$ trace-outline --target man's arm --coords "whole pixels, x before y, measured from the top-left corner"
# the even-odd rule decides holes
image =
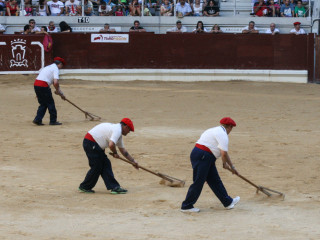
[[[227,151],[224,151],[220,149],[220,151],[223,163],[223,168],[228,169],[230,169],[231,170],[233,174],[238,174],[238,173],[233,164],[232,163]]]
[[[55,88],[56,89],[55,94],[59,95],[64,101],[66,99],[65,96],[61,90],[59,84],[58,79],[54,79],[53,81],[53,85]]]

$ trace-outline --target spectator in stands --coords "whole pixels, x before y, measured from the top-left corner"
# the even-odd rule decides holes
[[[210,32],[208,33],[215,33],[213,34],[222,33],[224,32],[221,30],[219,25],[217,24],[215,24],[212,28]]]
[[[112,14],[112,10],[111,6],[106,4],[107,3],[103,1],[99,6],[98,10],[99,16],[111,16]]]
[[[306,17],[306,12],[305,8],[302,4],[302,1],[299,0],[297,3],[297,5],[295,7],[294,14],[295,12],[295,17]]]
[[[193,16],[202,16],[203,14],[204,4],[203,2],[199,0],[195,0],[193,4],[191,5],[192,7],[193,12]]]
[[[149,9],[152,16],[155,16],[156,11],[157,7],[161,4],[159,4],[159,0],[147,0],[148,4],[147,5]]]
[[[171,29],[168,29],[168,32],[172,32],[183,33],[187,32],[187,28],[183,26],[181,21],[179,19],[176,23],[176,26]]]
[[[259,0],[258,2],[254,4],[254,11],[255,15],[260,17],[264,16],[268,16],[269,14],[269,9],[267,5],[264,1],[265,0]]]
[[[113,14],[116,10],[117,5],[119,4],[119,0],[107,0],[107,5],[110,5],[112,10],[112,12]]]
[[[267,34],[275,35],[280,33],[279,29],[277,29],[275,23],[271,23],[270,26],[270,28],[266,31],[266,35]]]
[[[5,32],[5,28],[0,24],[0,34],[3,34]]]
[[[254,21],[250,21],[248,27],[247,25],[244,29],[243,27],[242,33],[245,34],[255,34],[259,33],[259,30],[255,27],[255,23]]]
[[[61,32],[72,32],[72,28],[64,21],[62,21],[59,23],[60,31]]]
[[[145,5],[144,4],[144,8],[143,15],[146,16],[152,16],[152,14],[150,12],[149,8]]]
[[[104,23],[104,28],[103,28],[98,32],[103,33],[116,32],[116,30],[112,28],[110,28],[110,26],[107,22],[105,25]]]
[[[47,3],[47,15],[50,16],[61,16],[64,10],[64,6],[63,2],[62,2],[58,0],[52,0]]]
[[[48,30],[49,33],[57,33],[58,31],[58,30],[55,26],[54,21],[50,21],[49,23]]]
[[[129,9],[131,17],[132,16],[141,16],[141,6],[139,2],[137,1],[139,0],[132,0],[132,1],[129,5]]]
[[[206,33],[208,32],[206,28],[205,29],[202,21],[198,21],[196,27],[192,32],[195,33]]]
[[[180,2],[176,4],[176,16],[179,17],[190,16],[192,14],[192,10],[189,4],[184,0],[180,0]]]
[[[122,8],[124,15],[128,15],[129,7],[128,9],[129,4],[129,0],[119,0],[119,4],[123,7]]]
[[[140,22],[137,20],[134,21],[134,26],[131,27],[129,31],[130,32],[146,32],[146,30],[142,27],[140,26]]]
[[[302,34],[306,34],[306,32],[300,27],[301,23],[300,22],[296,22],[294,23],[294,27],[290,32],[290,34],[300,35]]]
[[[48,30],[46,26],[42,26],[40,31],[36,33],[39,34],[47,34],[48,36],[48,33],[49,35]]]
[[[29,24],[28,24],[24,26],[24,32],[23,30],[22,34],[31,34],[31,28]]]
[[[281,7],[280,11],[281,17],[293,17],[294,15],[294,8],[292,4],[290,4],[289,0],[284,0],[284,4],[281,5]]]
[[[93,4],[92,2],[88,0],[84,0],[84,10],[85,16],[92,16],[93,14]]]
[[[6,16],[19,16],[20,9],[18,5],[16,0],[9,0],[6,5]]]
[[[268,0],[268,5],[269,11],[268,16],[271,17],[276,17],[280,16],[280,5],[276,2],[275,1],[275,0],[270,0],[269,2]],[[279,0],[276,0],[277,1]]]
[[[122,7],[123,9],[122,5],[118,5],[115,12],[115,16],[124,16],[123,10]]]
[[[24,9],[24,16],[33,16],[33,10],[31,2],[31,0],[24,0],[25,4]]]
[[[172,16],[173,14],[173,8],[172,3],[168,0],[164,0],[164,1],[161,6],[160,11],[161,16]]]
[[[5,11],[6,11],[6,4],[5,0],[0,0],[0,16],[3,16]]]
[[[31,29],[31,33],[36,33],[41,31],[41,29],[40,28],[36,26],[36,23],[34,19],[30,19],[29,22],[30,27]]]
[[[65,12],[66,16],[81,16],[82,13],[81,2],[77,0],[68,0],[65,4]]]
[[[36,8],[36,15],[39,16],[47,16],[47,1],[45,0],[39,0],[39,3],[37,7]]]
[[[219,16],[220,10],[221,9],[217,6],[215,6],[215,4],[213,0],[209,0],[209,1],[206,6],[203,12],[203,15],[208,17],[212,17]]]

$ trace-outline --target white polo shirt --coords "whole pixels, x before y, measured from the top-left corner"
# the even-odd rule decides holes
[[[218,127],[211,128],[202,133],[199,140],[196,143],[203,145],[210,149],[210,150],[214,155],[217,159],[221,156],[220,149],[224,151],[228,151],[228,145],[229,141],[228,136],[226,129],[222,126],[218,126]]]
[[[299,31],[295,31],[297,30],[295,28],[291,30],[290,33],[294,33],[298,35],[302,34],[306,34],[307,33],[303,30],[305,29],[300,28]]]
[[[100,147],[103,150],[109,146],[109,142],[110,140],[115,143],[115,145],[119,147],[120,148],[124,148],[124,145],[122,139],[122,128],[120,123],[115,124],[109,123],[101,123],[93,128],[88,132],[94,139]]]
[[[49,65],[42,69],[36,79],[39,80],[47,82],[49,86],[53,83],[53,79],[59,79],[59,69],[55,63]]]

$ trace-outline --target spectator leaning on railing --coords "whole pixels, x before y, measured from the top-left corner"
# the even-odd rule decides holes
[[[184,0],[180,0],[180,2],[176,4],[176,15],[179,17],[190,16],[192,14],[192,10],[189,4]]]
[[[244,27],[242,31],[243,34],[255,34],[259,33],[259,30],[255,27],[255,23],[254,21],[250,21],[248,26]]]
[[[290,34],[301,35],[301,34],[305,34],[307,33],[303,30],[305,29],[300,28],[301,23],[300,22],[296,22],[294,23],[294,27],[290,32]]]
[[[132,0],[130,4],[129,3],[129,7],[130,15],[133,16],[141,16],[141,5],[138,0]]]
[[[129,30],[129,32],[146,32],[146,30],[142,27],[140,26],[140,22],[137,20],[134,21],[134,26],[132,26]]]
[[[30,19],[29,22],[30,27],[31,29],[31,33],[36,33],[41,31],[41,29],[40,28],[36,26],[36,23],[34,19]]]
[[[109,27],[111,26],[107,23],[103,25],[105,26],[101,29],[100,30],[99,32],[102,33],[116,32],[116,30],[112,28]]]
[[[221,30],[219,25],[217,24],[215,24],[212,28],[210,32],[208,33],[215,33],[213,34],[222,33],[224,32]]]
[[[277,29],[275,23],[271,23],[270,26],[270,28],[266,31],[266,35],[267,34],[275,35],[280,33],[279,29]]]
[[[203,15],[209,17],[214,17],[219,16],[220,12],[220,8],[217,6],[215,6],[215,2],[212,0],[211,0],[206,4],[208,5],[204,8]]]
[[[198,21],[196,27],[192,32],[195,33],[206,33],[208,32],[206,28],[204,26],[202,21]]]
[[[176,26],[172,28],[167,30],[167,32],[172,32],[183,33],[187,32],[187,28],[183,26],[181,21],[179,19],[176,23]]]
[[[22,33],[20,34],[31,34],[31,28],[29,24],[28,24],[26,25],[25,25]]]
[[[57,33],[58,31],[58,30],[55,26],[54,21],[50,21],[49,23],[48,30],[49,33]]]
[[[294,9],[293,5],[288,1],[290,0],[284,0],[284,4],[281,5],[280,14],[281,12],[281,17],[293,17],[294,15]]]

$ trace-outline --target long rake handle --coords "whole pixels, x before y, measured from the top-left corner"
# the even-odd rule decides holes
[[[144,167],[140,165],[138,165],[138,167],[148,172],[161,178],[170,182],[173,182],[173,180],[159,173],[157,173]],[[135,166],[135,164],[128,160],[121,157],[119,157],[119,159],[134,166]],[[114,155],[112,153],[108,153],[112,156]]]
[[[248,183],[256,188],[257,190],[262,192],[266,195],[270,197],[271,195],[271,194],[264,190],[262,187],[255,184],[246,178],[239,174],[236,174],[236,175]],[[231,169],[228,168],[229,171],[232,172]]]
[[[68,99],[64,99],[71,104],[85,114],[87,114],[87,112],[83,110],[75,104],[69,100]]]

